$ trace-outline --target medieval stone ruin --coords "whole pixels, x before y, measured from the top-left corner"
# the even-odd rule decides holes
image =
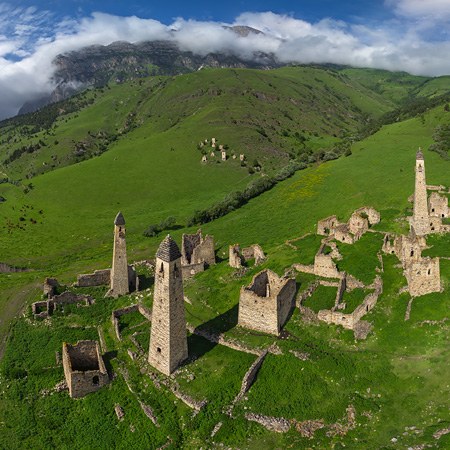
[[[371,226],[380,222],[380,213],[371,207],[365,206],[354,211],[347,223],[340,223],[335,215],[325,218],[318,222],[317,229],[317,234],[331,237],[341,242],[352,244],[360,239],[363,234],[368,231]]]
[[[239,269],[246,263],[254,258],[254,264],[258,265],[264,261],[266,257],[261,247],[257,244],[247,247],[241,250],[240,246],[239,244],[229,245],[229,264],[231,267]]]
[[[154,295],[152,315],[152,322],[148,360],[150,364],[164,374],[169,376],[188,356],[187,337],[181,264],[182,256],[176,242],[168,235],[159,246],[156,256],[156,265]]]
[[[181,260],[183,276],[187,278],[205,270],[205,267],[215,264],[215,259],[214,238],[209,235],[203,236],[200,229],[194,234],[183,234],[182,239],[181,255]]]
[[[125,295],[138,290],[138,278],[134,267],[127,264],[126,243],[125,234],[126,230],[125,225],[125,219],[120,211],[114,221],[114,239],[112,269],[97,270],[91,274],[82,274],[77,276],[77,282],[73,285],[76,287],[110,286],[106,296],[117,298],[118,296]]]
[[[408,284],[408,290],[412,298],[441,290],[440,269],[439,258],[422,257],[422,250],[427,249],[426,238],[428,234],[439,232],[450,232],[450,226],[442,224],[442,219],[449,217],[448,202],[448,196],[438,194],[444,190],[443,186],[432,187],[433,191],[428,200],[425,173],[425,165],[423,153],[420,148],[416,155],[415,176],[415,189],[413,197],[413,215],[410,219],[410,235],[397,235],[386,233],[383,245],[383,252],[390,254],[395,254],[402,264],[403,272]]]
[[[90,340],[82,340],[73,345],[68,343],[63,343],[62,354],[64,372],[69,391],[70,398],[79,398],[98,390],[109,382],[109,377],[97,342]]]
[[[114,238],[113,257],[112,268],[110,274],[110,288],[106,296],[117,298],[118,296],[125,295],[136,289],[137,279],[134,269],[130,266],[128,266],[126,250],[126,243],[125,234],[126,230],[125,225],[125,220],[121,212],[119,212],[116,217],[114,223]]]
[[[52,315],[58,308],[62,308],[66,305],[73,304],[89,306],[94,302],[93,298],[87,295],[78,294],[68,291],[66,291],[59,295],[49,295],[47,300],[40,301],[32,303],[32,313],[35,318],[46,318]],[[45,287],[44,290],[45,293]]]
[[[294,301],[296,290],[296,283],[294,279],[288,278],[281,278],[271,270],[267,269],[254,276],[250,285],[242,287],[240,292],[238,322],[239,325],[247,328],[271,334],[278,335],[281,330],[294,306]]]

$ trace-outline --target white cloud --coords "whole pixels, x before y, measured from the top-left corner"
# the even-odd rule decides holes
[[[237,17],[232,25],[245,25],[261,30],[264,34],[251,33],[245,37],[239,36],[230,30],[224,28],[222,23],[177,19],[169,26],[154,20],[135,17],[120,17],[102,13],[96,13],[79,21],[68,18],[55,23],[51,12],[29,8],[24,10],[0,2],[0,73],[0,118],[15,114],[24,102],[52,90],[51,77],[54,72],[52,61],[59,54],[94,44],[106,45],[119,40],[134,42],[149,40],[167,39],[176,42],[181,48],[202,55],[212,52],[222,52],[239,56],[245,59],[254,58],[254,52],[274,53],[280,62],[313,63],[331,63],[396,70],[404,70],[414,74],[433,75],[450,74],[450,40],[426,40],[420,32],[420,27],[430,27],[431,22],[425,15],[427,10],[431,15],[435,8],[440,8],[441,17],[445,17],[447,5],[450,12],[450,0],[386,0],[398,17],[376,26],[353,25],[327,18],[314,24],[286,15],[280,15],[270,12],[258,13],[246,12]]]
[[[450,0],[386,0],[387,6],[392,7],[397,14],[402,16],[423,19],[428,19],[430,18],[441,21],[450,19]]]

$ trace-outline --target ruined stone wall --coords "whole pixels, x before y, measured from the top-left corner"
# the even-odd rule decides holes
[[[9,265],[5,263],[0,263],[0,273],[12,273],[25,272],[29,271],[29,269],[14,267]]]
[[[351,216],[348,223],[349,229],[349,231],[355,235],[359,235],[360,236],[364,233],[369,229],[369,222],[367,218],[362,217],[359,213],[355,212],[351,215]]]
[[[449,217],[448,197],[439,195],[437,192],[432,192],[429,198],[429,212],[430,216],[444,218]]]
[[[83,274],[77,276],[77,282],[74,284],[78,287],[92,287],[96,286],[109,285],[110,281],[110,275],[111,269],[106,269],[104,270],[97,270],[92,274]]]
[[[229,263],[230,267],[237,268],[237,269],[242,267],[242,261],[241,252],[239,244],[234,244],[236,245],[230,245],[229,248]]]
[[[339,278],[340,276],[339,272],[336,265],[333,261],[331,255],[323,253],[324,247],[325,247],[323,243],[315,257],[314,264],[314,272],[317,276],[321,276],[331,278]]]
[[[193,252],[194,248],[200,244],[201,240],[201,230],[199,230],[194,234],[182,234],[182,246],[181,250],[182,258],[182,265],[190,265]]]
[[[439,258],[432,258],[426,257],[412,263],[403,271],[408,283],[408,288],[410,295],[414,297],[423,295],[434,292],[438,292],[441,290],[440,273],[440,267]]]
[[[47,318],[49,315],[49,306],[48,301],[40,301],[32,304],[32,314],[33,314],[35,318]]]
[[[69,304],[84,303],[85,305],[89,305],[93,303],[93,298],[87,295],[79,294],[74,293],[69,291],[65,291],[65,292],[50,299],[49,302],[53,303],[56,306],[61,305],[61,306]]]
[[[366,206],[356,209],[355,213],[359,214],[359,215],[363,214],[367,215],[368,221],[370,225],[373,225],[379,223],[381,218],[380,214],[377,210],[372,207]]]
[[[199,264],[204,262],[208,265],[215,265],[215,257],[214,240],[212,236],[207,235],[205,238],[202,238],[199,244],[192,250],[191,264]]]
[[[347,287],[347,278],[345,272],[341,273],[341,277],[335,299],[335,308],[338,308],[342,301],[342,299]]]
[[[295,280],[279,278],[276,274],[269,270],[265,270],[254,277],[250,286],[241,288],[239,304],[238,324],[248,328],[272,334],[278,335],[293,306],[296,287]]]
[[[289,316],[291,312],[295,305],[296,283],[294,279],[288,279],[279,292],[277,296],[278,322],[278,330],[281,331]]]
[[[266,257],[263,250],[262,249],[258,244],[254,244],[254,245],[247,247],[242,250],[242,255],[245,261],[247,261],[251,259],[255,259],[255,265],[259,264],[266,259]]]
[[[241,384],[241,388],[238,394],[232,402],[235,403],[243,398],[244,394],[249,390],[253,383],[259,370],[263,363],[268,353],[268,350],[265,350],[254,362],[244,376]]]
[[[318,235],[327,236],[333,233],[335,227],[339,224],[336,216],[334,215],[329,217],[328,217],[319,221],[317,225],[317,233]]]
[[[327,310],[320,310],[317,315],[318,319],[325,322],[329,324],[334,324],[343,326],[344,328],[353,330],[355,323],[354,318],[352,314],[345,314],[337,311]]]
[[[430,226],[430,232],[436,233],[445,232],[445,228],[442,223],[442,218],[440,217],[431,217],[429,218]]]
[[[205,264],[206,263],[202,262],[201,263],[193,264],[182,266],[182,273],[183,279],[187,279],[192,277],[198,273],[203,272],[205,269]]]
[[[59,287],[59,284],[57,280],[53,278],[45,278],[43,286],[43,294],[46,296],[51,297],[55,295],[58,287]]]
[[[80,341],[74,345],[63,343],[63,366],[66,379],[69,389],[69,395],[73,398],[79,398],[96,391],[109,382],[109,378],[102,358],[97,341]]]
[[[352,244],[356,241],[354,237],[350,232],[349,228],[347,224],[343,224],[338,226],[337,226],[334,231],[334,238],[339,241],[343,243]]]

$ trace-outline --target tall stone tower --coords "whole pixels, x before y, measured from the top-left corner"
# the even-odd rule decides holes
[[[187,338],[184,301],[181,266],[181,253],[175,241],[168,235],[160,245],[156,255],[155,281],[151,331],[148,362],[154,367],[164,374],[169,375],[188,357]]]
[[[427,235],[430,231],[430,226],[428,208],[426,183],[425,172],[424,157],[420,147],[416,155],[415,178],[414,205],[413,216],[411,224],[417,236],[422,236]]]
[[[116,217],[114,223],[114,239],[113,258],[110,279],[110,289],[106,295],[112,297],[117,297],[121,295],[125,295],[130,292],[129,277],[126,249],[125,228],[125,220],[121,212],[119,212]]]

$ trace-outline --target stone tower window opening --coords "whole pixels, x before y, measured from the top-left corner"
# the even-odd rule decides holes
[[[92,382],[94,386],[98,386],[99,384],[99,378],[97,375],[93,377]]]

